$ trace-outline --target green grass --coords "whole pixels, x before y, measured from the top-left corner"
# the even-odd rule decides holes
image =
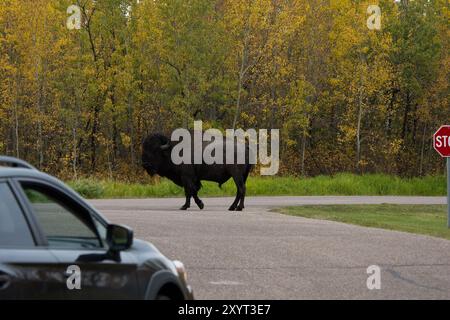
[[[402,178],[382,174],[358,175],[343,173],[332,176],[319,176],[311,178],[291,177],[250,177],[247,183],[247,195],[252,196],[275,195],[295,195],[299,196],[316,195],[409,195],[434,196],[442,196],[446,194],[446,181],[444,176],[430,176],[419,178]],[[151,184],[129,183],[116,181],[84,179],[67,183],[86,198],[137,198],[160,197],[174,197],[183,196],[183,190],[170,181],[162,178],[159,183]],[[220,189],[216,183],[202,182],[203,186],[200,192],[200,196],[225,196],[235,195],[235,185],[231,179]]]
[[[447,228],[447,205],[402,205],[382,204],[380,205],[331,205],[311,206],[289,207],[277,209],[278,212],[290,215],[316,219],[329,220],[352,224],[369,227],[373,227],[428,235],[448,239],[450,239],[450,229]]]

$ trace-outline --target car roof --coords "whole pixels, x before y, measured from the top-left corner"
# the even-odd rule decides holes
[[[71,188],[58,179],[50,175],[40,171],[36,169],[18,168],[12,167],[5,167],[0,165],[0,179],[15,178],[33,178],[39,180],[44,181],[57,186],[63,189],[67,192],[74,194],[78,199],[80,196],[74,192]]]
[[[47,180],[50,176],[44,173],[37,170],[32,169],[18,168],[3,166],[0,165],[0,178],[21,177],[31,177],[42,178]]]

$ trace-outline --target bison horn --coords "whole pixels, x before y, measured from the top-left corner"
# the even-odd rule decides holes
[[[160,147],[162,150],[166,150],[169,149],[170,145],[170,143],[168,143],[164,145],[160,145],[162,146]]]

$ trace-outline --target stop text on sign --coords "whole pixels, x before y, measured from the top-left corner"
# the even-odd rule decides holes
[[[437,148],[444,147],[450,147],[450,136],[438,136],[437,135],[435,144]]]

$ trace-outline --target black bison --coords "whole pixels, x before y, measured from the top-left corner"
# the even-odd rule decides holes
[[[244,207],[244,202],[246,191],[246,181],[252,168],[249,159],[249,147],[247,142],[245,145],[245,162],[242,164],[226,164],[225,142],[227,138],[223,137],[223,153],[224,159],[223,164],[206,164],[203,160],[201,164],[174,164],[171,157],[172,149],[178,142],[174,142],[164,135],[158,133],[149,135],[143,142],[142,159],[142,164],[147,173],[152,176],[158,174],[159,176],[168,178],[176,184],[184,188],[186,198],[186,202],[180,209],[185,210],[190,207],[191,196],[199,208],[203,209],[204,205],[198,196],[202,180],[217,182],[220,186],[232,177],[237,187],[237,194],[235,200],[229,208],[230,211],[241,211]],[[237,158],[238,148],[234,143],[235,155],[235,159]],[[203,150],[211,142],[203,142],[202,145]],[[193,134],[191,134],[191,145],[194,146],[194,141]]]

